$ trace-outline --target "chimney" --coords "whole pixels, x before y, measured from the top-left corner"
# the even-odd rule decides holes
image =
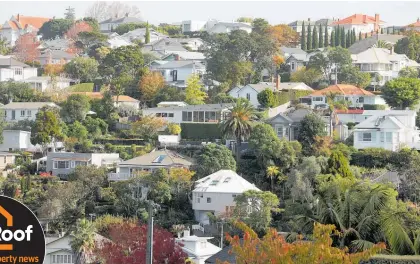
[[[19,23],[20,18],[20,14],[18,12],[17,16],[17,20]]]
[[[375,15],[374,30],[377,31],[379,30],[380,18],[379,14],[375,14]]]
[[[190,235],[190,229],[189,228],[183,231],[183,237],[189,237]]]
[[[391,45],[390,54],[394,54],[394,47],[395,46]]]
[[[366,23],[367,17],[366,15],[363,15],[363,22]]]
[[[178,54],[175,54],[175,60],[178,61],[180,60],[180,58]]]
[[[276,82],[276,90],[280,90],[280,85],[281,79],[280,75],[277,75]]]

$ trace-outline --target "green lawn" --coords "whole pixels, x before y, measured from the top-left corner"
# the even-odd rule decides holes
[[[81,83],[79,84],[73,85],[68,87],[68,91],[73,92],[93,92],[94,83]]]

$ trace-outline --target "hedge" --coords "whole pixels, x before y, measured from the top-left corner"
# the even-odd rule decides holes
[[[278,95],[278,105],[281,105],[286,103],[290,101],[294,101],[299,99],[300,98],[308,95],[312,93],[312,91],[300,90],[290,90],[288,91],[284,91],[277,93]]]
[[[181,123],[181,138],[187,140],[208,140],[221,139],[222,137],[221,131],[219,125],[220,124],[206,123]]]
[[[367,261],[361,261],[360,264],[420,264],[420,256],[409,256],[389,255],[376,255],[372,257]]]
[[[385,110],[386,108],[386,106],[384,105],[376,105],[368,104],[364,104],[363,107],[364,110]]]

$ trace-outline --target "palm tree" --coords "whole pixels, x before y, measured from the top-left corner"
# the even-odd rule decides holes
[[[85,263],[85,253],[90,250],[94,248],[95,244],[95,233],[96,229],[93,223],[83,218],[78,224],[75,231],[74,230],[71,234],[73,238],[70,243],[71,247],[73,251],[76,256],[76,263]]]
[[[382,40],[378,40],[376,44],[376,47],[379,48],[390,49],[392,48],[392,44],[388,42]]]
[[[268,166],[266,170],[266,175],[270,178],[271,182],[271,191],[273,192],[274,187],[273,186],[273,177],[278,176],[280,173],[279,168],[276,166]]]
[[[234,136],[236,139],[236,161],[239,162],[240,154],[240,147],[242,142],[249,137],[252,129],[252,123],[256,118],[255,110],[248,100],[242,98],[238,98],[235,104],[231,110],[229,117],[222,122],[222,126],[221,131],[224,136]]]

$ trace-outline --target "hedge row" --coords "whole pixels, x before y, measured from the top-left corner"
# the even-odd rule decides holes
[[[290,91],[286,91],[277,93],[278,95],[278,105],[281,105],[286,103],[290,101],[295,101],[302,97],[306,96],[312,93],[312,91],[300,90],[288,90]]]
[[[420,256],[408,256],[388,255],[376,255],[367,261],[363,261],[359,263],[361,264],[420,264]]]
[[[376,105],[368,104],[364,104],[363,107],[364,110],[385,110],[386,108],[386,106],[384,105]]]
[[[411,154],[411,150],[405,149],[398,152],[394,152],[389,150],[387,150],[380,148],[367,148],[358,151],[352,154],[350,163],[353,165],[362,167],[373,168],[384,168],[388,165],[392,165],[398,168],[404,167],[408,160]]]
[[[219,125],[220,124],[202,123],[181,123],[181,138],[187,140],[210,140],[221,139],[222,137],[221,131]]]

